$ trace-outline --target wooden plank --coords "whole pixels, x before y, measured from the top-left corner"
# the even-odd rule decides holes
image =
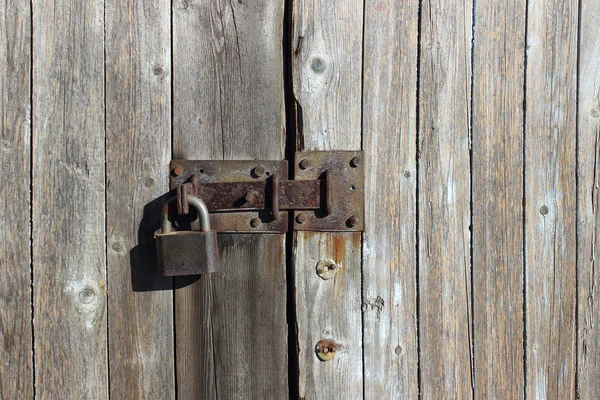
[[[168,191],[168,166],[171,150],[171,33],[170,4],[157,1],[136,2],[106,1],[106,97],[107,207],[108,280],[110,291],[108,308],[109,336],[110,394],[113,398],[140,399],[167,399],[175,397],[172,279],[162,278],[156,268],[153,233],[158,228],[164,193]]]
[[[362,343],[359,324],[361,309],[357,298],[361,290],[361,280],[356,259],[361,257],[358,234],[354,233],[335,234],[331,233],[316,234],[308,232],[296,232],[294,250],[295,281],[299,286],[296,291],[296,307],[298,340],[299,398],[338,398],[357,399],[362,398],[363,373],[361,364],[355,361],[362,359]],[[292,13],[292,61],[293,91],[296,101],[299,150],[356,150],[361,148],[361,95],[363,2],[359,0],[321,1],[294,1]],[[315,262],[327,257],[350,270],[325,283],[315,272]],[[332,360],[323,363],[316,356],[315,347],[320,339],[328,339],[340,344],[342,351]],[[329,293],[347,293],[349,297],[334,307],[328,303],[316,303],[305,294],[325,291]],[[349,363],[353,364],[350,371],[343,369]],[[327,319],[313,317],[328,314]],[[316,240],[320,246],[313,246]],[[350,375],[353,379],[344,379]]]
[[[282,35],[284,1],[233,2],[219,1],[211,3],[187,0],[173,2],[174,122],[174,158],[199,159],[282,159],[284,138]],[[288,394],[287,356],[286,291],[284,235],[219,235],[221,272],[194,281],[176,280],[177,289],[175,296],[177,396],[181,399],[207,398],[285,398]]]
[[[470,222],[470,152],[471,76],[472,1],[428,1],[423,3],[421,26],[421,47],[419,89],[420,96],[419,133],[419,194],[419,318],[420,370],[423,378],[420,389],[421,396],[432,399],[472,397],[471,312]]]
[[[416,119],[418,15],[419,1],[366,1],[365,8],[363,105],[363,142],[365,154],[365,232],[363,236],[364,387],[366,399],[418,398],[418,363],[416,261],[416,156],[417,128]]]
[[[523,133],[525,6],[526,0],[502,2],[484,0],[475,2],[475,21],[472,144],[473,250],[474,388],[475,398],[522,398],[524,391],[524,373],[523,350],[524,346],[523,295]]]
[[[0,18],[0,91],[0,183],[0,218],[3,222],[0,227],[0,319],[0,346],[3,350],[0,354],[0,399],[18,398],[23,399],[33,399],[32,319],[31,302],[30,204],[31,110],[30,104],[31,52],[31,15],[30,2],[17,0],[3,3]]]
[[[362,398],[362,367],[362,354],[354,349],[359,348],[362,340],[361,307],[361,293],[352,283],[361,281],[361,233],[336,233],[302,232],[295,235],[296,243],[294,258],[296,267],[296,294],[299,353],[300,377],[299,388],[301,397],[319,399],[341,399]],[[319,340],[333,340],[339,347],[335,353],[334,359],[328,362],[315,361],[315,347]],[[323,280],[317,273],[317,268],[325,266],[329,268],[333,263],[334,267],[329,277],[325,272]]]
[[[106,295],[104,115],[104,5],[102,1],[41,0],[33,2],[33,77],[33,242],[35,381],[37,396],[41,398],[108,398]]]
[[[526,398],[556,398],[575,398],[576,272],[576,134],[578,1],[528,2],[525,158],[525,195],[526,217],[525,221],[526,293]]]
[[[580,4],[579,68],[578,107],[578,215],[577,226],[578,248],[578,321],[577,346],[578,350],[577,369],[577,392],[580,399],[600,398],[600,333],[599,329],[600,317],[597,310],[600,309],[600,296],[596,296],[595,289],[599,286],[600,276],[596,271],[596,259],[600,259],[600,247],[598,231],[600,227],[600,213],[598,213],[598,196],[600,172],[598,162],[600,147],[600,48],[597,43],[600,32],[600,26],[597,20],[597,11],[600,6],[600,0],[582,0]]]

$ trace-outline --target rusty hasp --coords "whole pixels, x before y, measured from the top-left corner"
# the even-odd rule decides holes
[[[269,209],[270,205],[269,193],[272,176],[279,176],[288,177],[288,161],[198,160],[172,160],[170,166],[170,189],[177,191],[178,199],[178,212],[185,215],[187,210],[180,206],[186,204],[184,196],[188,194],[195,194],[204,201],[210,213],[211,226],[215,231],[223,233],[247,232],[262,233],[284,233],[288,231],[288,223],[287,212],[282,213],[278,218],[273,218]]]
[[[296,225],[294,230],[325,231],[364,231],[364,164],[363,151],[302,151],[296,152],[295,181],[316,180],[325,180],[325,192],[322,192],[321,205],[319,209],[311,211],[295,211],[295,217]],[[297,220],[302,213],[301,222]]]
[[[217,232],[232,232],[281,233],[288,231],[288,211],[296,211],[294,229],[299,230],[342,231],[361,231],[363,227],[363,168],[361,164],[362,152],[358,151],[348,152],[337,151],[333,152],[297,152],[296,180],[288,180],[288,161],[216,161],[172,160],[170,167],[170,188],[177,192],[177,211],[181,216],[189,213],[187,197],[192,194],[202,199],[210,213],[211,224]]]

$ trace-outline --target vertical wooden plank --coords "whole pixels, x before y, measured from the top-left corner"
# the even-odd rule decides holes
[[[361,283],[361,234],[337,233],[304,232],[296,234],[294,260],[296,267],[296,295],[300,375],[299,389],[301,398],[328,399],[345,399],[362,398],[363,385],[362,358],[360,347],[362,341],[361,306],[361,293],[355,282]],[[330,339],[339,345],[333,360],[321,363],[316,357],[315,348],[318,342],[324,339]],[[334,264],[333,276],[322,280],[316,272],[321,261],[321,266]]]
[[[358,362],[362,357],[362,343],[359,325],[361,309],[358,298],[362,289],[358,263],[361,253],[359,249],[360,233],[324,233],[296,232],[295,237],[295,269],[297,330],[298,334],[299,388],[301,398],[340,398],[355,399],[362,398],[362,365]],[[356,150],[361,148],[361,106],[363,1],[358,0],[293,1],[292,20],[292,61],[293,89],[299,121],[298,141],[301,150]],[[318,260],[330,260],[348,270],[331,280],[322,280],[315,272]],[[333,360],[322,362],[316,356],[315,347],[320,339],[334,340],[341,348]],[[306,293],[322,293],[330,302],[315,302],[314,298],[306,297]],[[343,301],[332,307],[338,293],[347,293]],[[328,314],[328,319],[313,317]]]
[[[425,399],[458,398],[472,398],[471,327],[470,207],[470,148],[472,1],[423,1],[421,27],[420,99],[419,162],[419,292],[420,362],[422,379],[420,393]]]
[[[524,344],[523,295],[523,129],[525,18],[526,0],[499,2],[491,0],[478,0],[475,4],[475,20],[472,145],[473,250],[474,368],[475,398],[522,398],[524,391],[524,372],[523,349]]]
[[[102,1],[35,0],[33,4],[34,44],[33,59],[33,267],[34,285],[35,379],[37,396],[41,398],[108,398],[107,357],[105,214],[104,93],[104,6]]]
[[[600,307],[600,297],[594,293],[600,282],[600,276],[596,271],[596,259],[600,257],[600,237],[598,233],[600,228],[600,213],[598,213],[598,195],[600,171],[598,161],[600,146],[600,47],[598,43],[600,32],[597,15],[600,4],[599,0],[583,0],[580,4],[580,32],[579,51],[578,124],[579,128],[578,153],[578,207],[577,236],[579,240],[578,251],[578,269],[579,273],[578,284],[578,328],[577,339],[578,359],[577,390],[579,398],[584,399],[600,398],[600,334],[599,330],[600,318],[598,311]]]
[[[283,0],[265,0],[251,2],[179,0],[173,3],[174,158],[199,159],[254,159],[277,160],[283,158],[284,124],[282,40]],[[176,372],[178,399],[206,398],[285,398],[288,394],[285,255],[284,235],[240,235],[220,235],[221,271],[196,281],[176,280],[175,306],[176,334]]]
[[[171,4],[155,1],[140,2],[111,0],[106,2],[106,96],[107,204],[107,239],[108,251],[110,395],[115,398],[132,399],[167,399],[175,397],[172,279],[162,278],[156,268],[153,231],[158,229],[160,212],[162,207],[161,195],[168,191],[167,175],[171,141]]]
[[[0,319],[0,346],[3,350],[0,354],[0,399],[14,398],[29,399],[33,396],[31,300],[30,243],[30,169],[31,111],[30,103],[31,55],[31,10],[29,1],[3,1],[0,7],[0,123],[0,207],[0,218],[3,222],[0,227]]]
[[[526,398],[575,398],[575,360],[576,240],[576,129],[578,4],[576,0],[554,1],[532,1],[528,3],[525,159],[526,253],[526,329],[527,335],[526,362]]]
[[[364,384],[366,399],[384,399],[395,398],[416,399],[418,395],[418,362],[416,264],[416,117],[418,16],[419,1],[390,1],[374,0],[365,2],[363,119],[365,162],[365,195],[366,228],[363,239]]]

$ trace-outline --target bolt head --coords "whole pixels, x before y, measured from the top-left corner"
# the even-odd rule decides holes
[[[322,361],[328,361],[334,358],[337,350],[339,346],[337,343],[332,340],[328,339],[323,339],[318,342],[315,349],[316,354],[318,359]]]
[[[300,161],[299,165],[302,170],[305,170],[309,168],[310,166],[310,161],[308,159],[304,159]]]
[[[316,272],[319,277],[324,280],[328,280],[334,278],[336,274],[336,269],[337,267],[334,261],[330,259],[322,259],[317,262],[316,268]]]
[[[351,159],[350,164],[352,168],[356,168],[361,164],[361,160],[360,157],[357,156]]]
[[[260,226],[261,222],[260,219],[255,217],[251,219],[250,224],[251,226],[256,228],[256,227]]]
[[[358,217],[353,215],[347,221],[347,225],[350,227],[355,227],[359,224],[359,220]]]
[[[172,172],[174,176],[181,176],[183,173],[183,168],[180,166],[176,166],[178,167],[173,168]]]
[[[306,222],[307,221],[307,217],[306,214],[302,213],[299,213],[296,217],[296,219],[297,223],[301,224]]]

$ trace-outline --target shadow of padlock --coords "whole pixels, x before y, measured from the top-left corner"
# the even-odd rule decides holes
[[[169,206],[176,201],[176,197],[171,198],[164,206],[161,213],[161,229],[155,233],[158,261],[163,276],[186,276],[199,275],[216,272],[218,268],[218,255],[217,232],[211,230],[208,209],[202,200],[198,196],[188,195],[187,200],[189,205],[197,211],[201,227],[199,231],[192,230],[188,231],[175,231],[169,218]]]

